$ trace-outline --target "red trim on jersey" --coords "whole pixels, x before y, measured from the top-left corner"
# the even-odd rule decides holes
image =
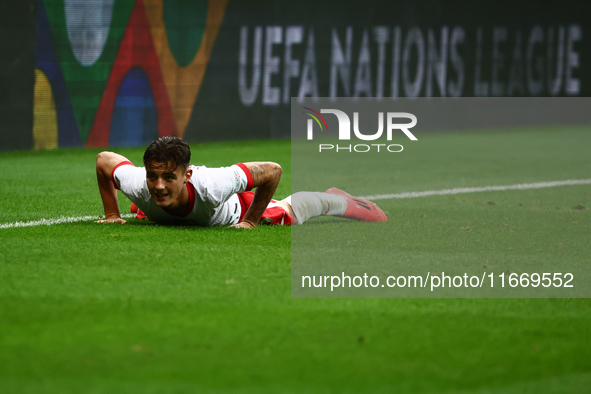
[[[123,165],[130,165],[134,166],[134,164],[132,162],[128,161],[123,161],[119,163],[113,168],[111,175],[111,179],[115,188],[115,189],[120,190],[120,189],[115,180],[114,174],[116,169]]]
[[[194,187],[189,181],[186,185],[188,193],[188,203],[185,212],[181,217],[185,217],[189,215],[192,211],[194,207],[195,203],[195,195],[196,195]],[[179,216],[174,214],[166,208],[162,208],[165,212],[169,214],[175,216]]]
[[[259,223],[262,224],[285,225],[292,225],[292,219],[289,213],[281,207],[277,206],[276,207],[266,208],[263,214]],[[254,196],[254,192],[248,191],[242,193],[238,193],[239,200],[241,207],[241,213],[239,223],[242,222],[246,212],[252,203]],[[271,202],[276,202],[275,200],[271,200]]]
[[[238,166],[242,169],[245,174],[247,178],[247,184],[246,191],[250,191],[254,187],[254,183],[253,179],[252,174],[246,166],[242,163],[238,163],[237,166]]]
[[[189,182],[187,183],[187,187],[189,194],[189,200],[186,211],[185,212],[185,217],[189,215],[192,211],[194,207],[195,203],[195,190],[193,185]]]
[[[248,192],[238,193],[239,201],[241,208],[241,212],[239,220],[239,224],[243,219],[246,212],[250,206],[252,202],[252,200],[254,196],[254,192]]]

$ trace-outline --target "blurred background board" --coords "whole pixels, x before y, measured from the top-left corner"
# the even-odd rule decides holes
[[[156,135],[177,135],[193,142],[266,138],[288,138],[290,97],[449,97],[591,96],[591,62],[589,38],[591,3],[571,0],[558,3],[529,1],[452,1],[398,2],[366,1],[362,3],[327,0],[320,2],[249,1],[75,0],[7,0],[2,3],[2,55],[0,59],[2,98],[0,136],[0,150],[86,146],[137,146]]]

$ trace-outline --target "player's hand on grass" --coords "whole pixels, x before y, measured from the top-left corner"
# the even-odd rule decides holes
[[[247,229],[251,229],[256,227],[257,226],[247,221],[243,221],[239,223],[229,226],[231,228]]]
[[[127,221],[119,217],[114,217],[112,218],[108,218],[96,221],[94,222],[97,223],[112,223],[125,224],[126,222]]]

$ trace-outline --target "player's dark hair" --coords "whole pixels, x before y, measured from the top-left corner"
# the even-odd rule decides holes
[[[166,136],[157,139],[150,144],[146,150],[143,157],[144,167],[151,163],[162,163],[167,165],[167,170],[174,172],[179,165],[186,170],[190,164],[191,154],[189,145],[183,140],[181,138]]]

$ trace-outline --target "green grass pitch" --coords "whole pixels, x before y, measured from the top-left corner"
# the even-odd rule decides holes
[[[132,219],[125,225],[99,225],[90,221],[46,226],[0,229],[0,393],[289,393],[588,393],[591,386],[591,304],[590,299],[292,299],[290,293],[290,228],[261,226],[251,231],[217,228],[163,227]],[[405,260],[475,262],[503,267],[513,259],[583,265],[591,263],[591,184],[552,188],[378,201],[391,220],[378,230],[395,234],[391,251]],[[547,128],[475,133],[427,134],[398,157],[400,169],[370,190],[348,190],[355,194],[376,194],[573,179],[590,179],[590,128]],[[103,214],[93,165],[98,150],[65,149],[47,152],[16,152],[0,154],[4,185],[0,198],[0,223]],[[193,164],[219,166],[248,161],[273,160],[283,165],[284,174],[276,196],[285,198],[291,191],[290,141],[254,141],[193,145]],[[311,227],[335,232],[344,225],[356,225],[370,236],[376,225],[321,218]],[[318,189],[340,184],[327,167],[314,182]],[[137,164],[141,163],[142,148],[116,149]],[[121,212],[128,212],[129,202],[120,194]],[[326,247],[317,236],[318,247]]]

